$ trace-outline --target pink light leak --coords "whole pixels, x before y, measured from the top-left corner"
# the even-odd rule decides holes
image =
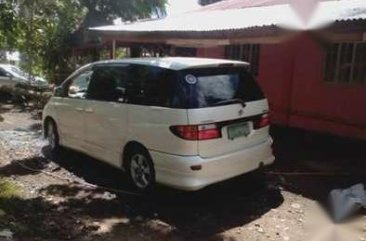
[[[312,17],[316,9],[318,4],[319,4],[320,0],[292,0],[291,2],[290,0],[290,5],[293,9],[298,15],[304,24],[307,24]]]

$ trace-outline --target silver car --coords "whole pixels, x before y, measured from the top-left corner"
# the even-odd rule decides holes
[[[16,66],[7,64],[0,64],[0,86],[7,86],[14,87],[19,85],[23,86],[27,86],[44,89],[49,87],[48,82],[44,79],[38,76],[34,77],[26,73]]]

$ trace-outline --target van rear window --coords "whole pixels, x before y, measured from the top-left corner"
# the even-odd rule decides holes
[[[231,67],[224,68],[216,68],[194,69],[190,69],[179,72],[179,82],[177,92],[181,103],[187,108],[202,108],[220,105],[231,104],[236,101],[246,102],[264,99],[264,95],[251,74],[245,68]]]

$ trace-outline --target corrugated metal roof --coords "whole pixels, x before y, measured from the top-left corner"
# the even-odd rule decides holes
[[[159,58],[128,58],[117,60],[106,60],[93,63],[96,64],[103,64],[124,63],[137,64],[155,66],[175,70],[181,70],[190,68],[207,67],[211,67],[219,65],[230,64],[234,66],[246,66],[250,65],[246,62],[233,60],[213,59],[207,58],[175,57],[161,57]]]
[[[236,9],[243,8],[256,7],[269,6],[294,3],[296,0],[226,0],[218,2],[200,8],[196,11],[204,11],[221,10]],[[335,1],[333,0],[316,0],[317,2],[328,1]],[[311,0],[297,0],[298,1],[311,2]]]
[[[285,4],[289,4],[291,0],[225,0],[216,3],[205,6],[197,10],[198,11],[204,11],[221,10],[234,9],[245,8],[254,7],[267,6]]]
[[[129,32],[133,33],[154,32],[203,32],[247,29],[255,27],[276,26],[300,30],[305,30],[314,29],[336,21],[343,21],[359,19],[366,19],[366,0],[343,0],[341,1],[327,1],[319,3],[311,19],[306,24],[301,20],[299,16],[290,5],[286,4],[270,6],[222,10],[193,12],[174,17],[168,17],[164,19],[127,24],[106,26],[94,28],[92,30],[112,32]]]
[[[287,5],[282,5],[276,6],[258,8],[244,9],[233,9],[225,11],[203,12],[193,12],[174,17],[169,17],[159,20],[131,23],[132,24],[114,25],[95,28],[95,30],[106,31],[118,31],[141,32],[168,31],[212,31],[219,30],[242,29],[256,26],[273,25],[277,24],[281,22],[281,16],[288,15],[292,12],[291,8]]]

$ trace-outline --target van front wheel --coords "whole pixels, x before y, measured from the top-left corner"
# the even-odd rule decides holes
[[[153,164],[150,156],[147,151],[142,148],[133,148],[135,149],[128,153],[127,158],[127,169],[128,177],[132,185],[139,190],[144,192],[150,190],[154,186],[155,182],[155,173]]]
[[[47,121],[47,130],[46,135],[49,145],[51,152],[57,152],[59,149],[60,148],[59,143],[59,137],[56,125],[52,120],[48,120],[50,121]]]

